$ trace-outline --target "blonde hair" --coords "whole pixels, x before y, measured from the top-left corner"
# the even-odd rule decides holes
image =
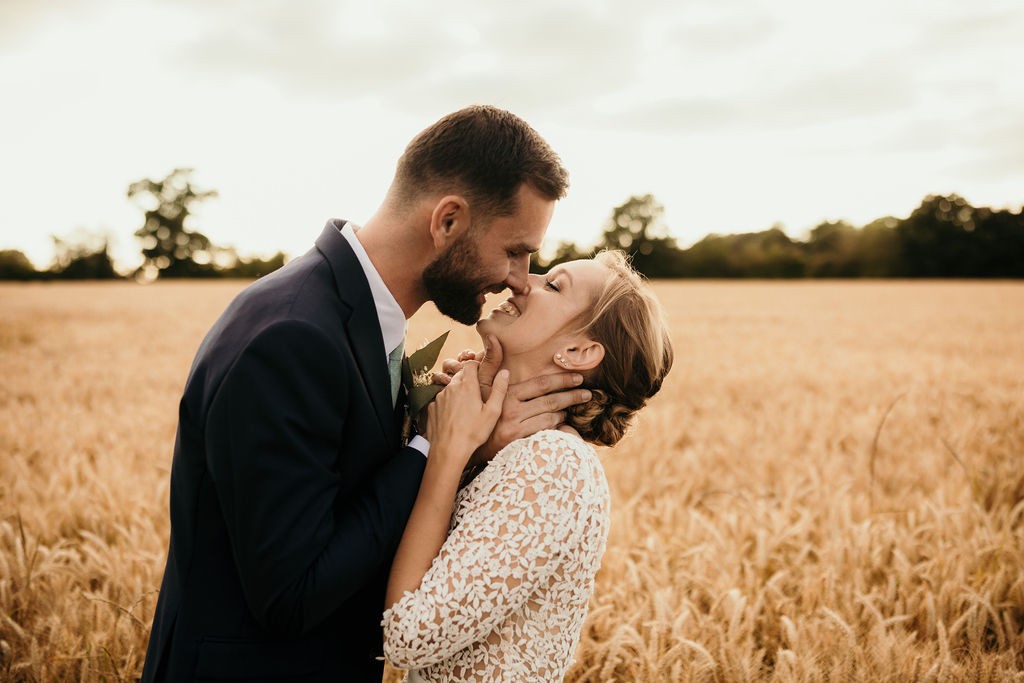
[[[583,386],[591,390],[592,398],[589,402],[570,407],[567,411],[567,421],[585,440],[602,445],[612,446],[622,438],[637,412],[659,391],[673,361],[673,351],[662,307],[641,275],[633,269],[622,251],[609,250],[598,253],[593,259],[610,269],[611,273],[593,306],[576,321],[577,331],[602,344],[605,350],[604,358],[598,366],[584,374]]]

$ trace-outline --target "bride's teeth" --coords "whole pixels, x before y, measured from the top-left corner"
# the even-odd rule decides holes
[[[518,311],[512,303],[505,301],[507,302],[503,302],[499,305],[499,309],[508,315],[514,317],[518,317]]]

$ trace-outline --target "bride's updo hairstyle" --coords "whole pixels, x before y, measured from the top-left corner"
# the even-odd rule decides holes
[[[622,251],[603,251],[593,258],[608,268],[611,274],[593,305],[571,325],[590,339],[599,342],[604,346],[605,354],[601,363],[593,369],[585,372],[583,386],[591,390],[592,398],[589,402],[568,408],[566,423],[577,431],[585,441],[612,447],[622,438],[634,416],[659,390],[673,362],[673,352],[662,308],[644,279],[630,266]]]

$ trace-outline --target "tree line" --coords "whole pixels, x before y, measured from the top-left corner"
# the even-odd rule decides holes
[[[806,240],[791,239],[778,225],[759,232],[735,234],[710,234],[688,248],[680,248],[663,221],[664,208],[651,194],[634,196],[613,209],[596,246],[583,248],[569,241],[559,243],[552,257],[533,256],[532,270],[543,273],[561,262],[587,257],[602,249],[611,248],[627,251],[635,267],[649,278],[888,278],[1024,278],[1024,207],[1016,212],[973,206],[959,195],[929,195],[907,218],[881,217],[860,228],[844,221],[824,222],[811,229]],[[142,264],[130,275],[139,279],[213,277],[257,278],[282,266],[287,259],[282,251],[267,259],[240,257],[234,249],[215,246],[207,236],[189,227],[188,220],[195,204],[217,196],[216,190],[199,190],[190,182],[191,169],[176,169],[162,180],[143,179],[129,185],[127,196],[139,202],[144,212],[144,223],[134,234],[141,244]],[[13,250],[0,251],[0,279],[103,279],[123,277],[115,271],[106,239],[71,240],[54,237],[55,257],[50,269],[38,272],[23,253]]]
[[[534,267],[541,273],[562,262],[588,256],[605,247],[627,250],[635,267],[650,278],[889,278],[1024,278],[1024,208],[1016,212],[971,206],[963,197],[930,195],[907,218],[881,217],[860,228],[843,221],[824,222],[813,228],[805,241],[790,238],[778,225],[759,232],[736,234],[710,234],[688,248],[679,248],[662,222],[663,208],[652,195],[634,196],[613,209],[597,247],[582,250],[570,241],[559,244],[553,258],[534,258]]]

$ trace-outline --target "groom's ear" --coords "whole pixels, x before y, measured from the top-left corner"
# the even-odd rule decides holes
[[[468,228],[470,221],[468,203],[463,196],[456,195],[446,195],[439,200],[431,214],[430,233],[435,249],[441,250]]]

